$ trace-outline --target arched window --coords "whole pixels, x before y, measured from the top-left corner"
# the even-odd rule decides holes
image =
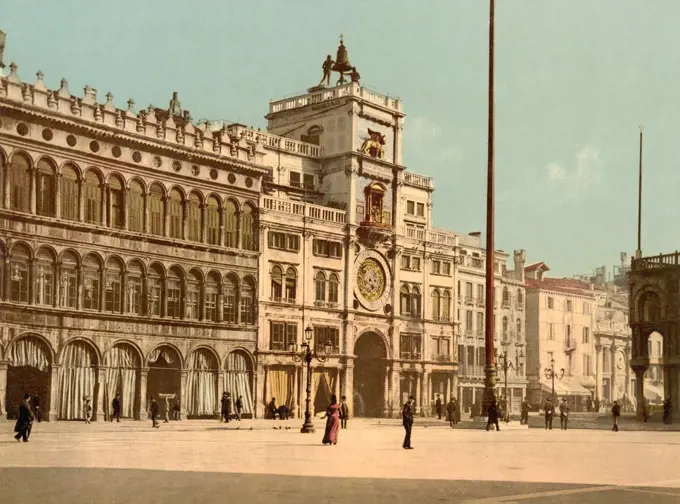
[[[77,269],[78,263],[77,257],[72,252],[66,251],[61,258],[61,277],[59,281],[61,307],[77,309],[78,285]]]
[[[509,306],[510,302],[510,295],[508,290],[507,287],[504,287],[502,293],[502,302],[503,306]]]
[[[403,284],[400,289],[400,311],[402,315],[406,316],[410,315],[411,311],[410,298],[410,290],[407,284]]]
[[[12,156],[9,168],[9,178],[10,204],[9,208],[12,210],[29,213],[30,211],[30,169],[30,162],[27,156],[17,153]]]
[[[329,281],[329,295],[328,297],[329,303],[333,303],[337,304],[339,297],[339,279],[337,274],[331,273]]]
[[[186,292],[187,292],[186,299],[186,319],[193,320],[200,320],[201,318],[200,292],[201,282],[200,276],[196,272],[192,271],[187,275]]]
[[[26,246],[20,244],[13,247],[11,251],[10,261],[11,281],[11,293],[10,297],[11,301],[19,303],[29,303],[29,273],[30,251]]]
[[[168,203],[169,225],[169,237],[178,239],[182,239],[183,235],[183,226],[182,203],[183,199],[181,194],[177,189],[173,189],[170,193]]]
[[[140,316],[143,314],[143,289],[142,276],[143,272],[141,264],[137,261],[134,261],[129,264],[127,271],[126,282],[127,293],[126,312],[132,314]]]
[[[107,185],[107,208],[109,219],[109,227],[120,229],[124,228],[124,203],[123,182],[116,176],[110,178]]]
[[[152,317],[159,317],[163,314],[161,312],[163,288],[163,270],[159,264],[153,264],[149,267],[147,280],[148,290],[148,315]]]
[[[318,271],[316,275],[315,280],[315,298],[316,302],[321,304],[325,303],[326,295],[326,279],[325,275],[322,271]]]
[[[432,320],[440,320],[440,295],[439,290],[435,289],[432,294]]]
[[[243,324],[254,324],[255,314],[254,310],[255,304],[254,305],[255,283],[251,277],[247,277],[243,279],[240,295],[240,322]]]
[[[411,293],[411,316],[415,318],[421,318],[421,313],[422,305],[421,292],[417,286],[413,286]]]
[[[168,273],[167,278],[166,297],[167,295],[167,312],[166,317],[174,319],[179,319],[181,315],[181,295],[182,291],[181,288],[182,276],[180,271],[176,268],[171,268]]]
[[[271,298],[276,301],[280,301],[283,296],[283,275],[282,268],[278,266],[274,266],[271,271]]]
[[[640,318],[642,322],[656,322],[661,320],[661,305],[659,297],[655,292],[650,291],[643,294],[639,302],[641,311]]]
[[[206,213],[206,240],[209,245],[219,245],[219,231],[220,225],[219,202],[215,197],[210,197],[207,202]]]
[[[133,180],[130,184],[130,188],[127,205],[128,211],[128,227],[130,231],[139,232],[144,232],[144,190],[142,185],[139,181]]]
[[[123,298],[122,287],[122,276],[123,266],[117,259],[114,258],[107,260],[105,274],[105,306],[104,311],[111,313],[122,313],[122,302]]]
[[[212,322],[217,322],[217,298],[219,283],[219,279],[212,273],[208,275],[205,284],[205,319]]]
[[[241,215],[241,231],[242,249],[254,251],[258,249],[255,238],[256,236],[255,221],[253,209],[250,205],[246,204],[243,208]]]
[[[441,302],[441,306],[442,320],[447,321],[451,321],[451,293],[447,290],[443,292]]]
[[[238,226],[237,215],[237,209],[235,203],[229,199],[226,203],[224,213],[224,231],[225,235],[224,246],[233,248],[237,247],[237,230]]]
[[[91,254],[86,256],[83,262],[83,309],[100,311],[100,292],[101,264],[97,256]]]
[[[149,193],[148,202],[149,230],[150,233],[157,236],[163,236],[164,232],[164,205],[163,201],[164,195],[162,187],[157,184],[153,184],[150,189]]]
[[[54,306],[55,276],[54,272],[55,262],[55,256],[49,249],[41,248],[36,255],[37,260],[36,265],[34,287],[34,303],[38,305]]]
[[[286,272],[285,285],[285,298],[286,302],[291,303],[296,303],[297,277],[295,269],[291,267],[289,267]]]
[[[37,164],[36,195],[36,210],[38,215],[52,217],[56,217],[56,185],[55,170],[52,164],[45,159],[41,159]]]
[[[502,322],[502,331],[503,339],[507,339],[508,327],[509,322],[507,317],[503,317]]]
[[[520,288],[517,291],[517,302],[521,307],[523,304],[523,294]]]
[[[196,242],[201,242],[201,201],[195,193],[189,195],[188,206],[188,214],[187,218],[188,222],[188,240]]]
[[[93,171],[91,170],[86,173],[84,181],[84,221],[91,224],[102,225],[101,204],[101,199],[102,195],[101,190],[101,182],[98,175]]]
[[[61,218],[65,220],[77,221],[79,212],[79,199],[78,176],[76,169],[71,165],[65,165],[61,171],[62,175],[61,179],[60,194],[61,203],[60,206]]]
[[[236,278],[232,274],[228,274],[224,280],[223,299],[223,321],[230,324],[235,324],[237,321],[237,291],[238,283]]]

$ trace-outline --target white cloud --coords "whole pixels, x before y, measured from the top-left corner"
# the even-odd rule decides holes
[[[568,165],[562,164],[555,162],[549,163],[545,168],[547,181],[560,190],[565,198],[575,198],[579,196],[593,185],[599,182],[602,176],[603,161],[600,149],[593,146],[587,145],[574,154],[575,161]]]

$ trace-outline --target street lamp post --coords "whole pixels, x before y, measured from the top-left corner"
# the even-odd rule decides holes
[[[311,363],[314,358],[322,363],[327,361],[332,352],[332,348],[329,342],[325,342],[324,353],[320,356],[316,351],[312,349],[312,328],[308,326],[305,330],[305,340],[301,345],[301,350],[297,351],[297,345],[293,342],[290,349],[295,362],[305,362],[307,370],[306,403],[305,414],[305,420],[300,433],[314,433],[315,429],[312,421],[310,408],[311,402],[311,386],[312,378]]]
[[[550,368],[545,368],[544,371],[546,378],[552,380],[552,393],[553,401],[555,398],[555,380],[556,376],[560,381],[564,376],[566,370],[562,367],[559,371],[559,375],[555,370],[555,360],[551,358],[550,364]]]
[[[511,343],[505,340],[500,343],[503,348],[503,352],[499,357],[499,362],[500,368],[504,374],[504,393],[506,401],[508,401],[508,409],[511,410],[512,404],[512,400],[511,396],[508,396],[508,369],[517,370],[516,366],[507,358],[508,354],[508,350],[507,348]],[[524,356],[523,351],[520,350],[519,358],[523,360]]]

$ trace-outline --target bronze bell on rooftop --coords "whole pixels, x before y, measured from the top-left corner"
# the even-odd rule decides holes
[[[349,73],[352,69],[352,65],[350,64],[347,50],[344,45],[342,36],[341,34],[340,44],[337,51],[337,56],[333,67],[333,71],[344,73]]]

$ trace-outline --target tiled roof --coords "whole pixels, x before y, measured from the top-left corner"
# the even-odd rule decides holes
[[[588,284],[579,280],[564,278],[560,279],[556,278],[545,278],[541,280],[526,278],[526,288],[530,289],[547,290],[569,294],[593,296],[593,292]]]
[[[532,271],[537,269],[542,266],[543,266],[544,271],[548,271],[550,268],[543,262],[536,262],[538,263],[533,263],[529,265],[524,268],[525,271]]]

